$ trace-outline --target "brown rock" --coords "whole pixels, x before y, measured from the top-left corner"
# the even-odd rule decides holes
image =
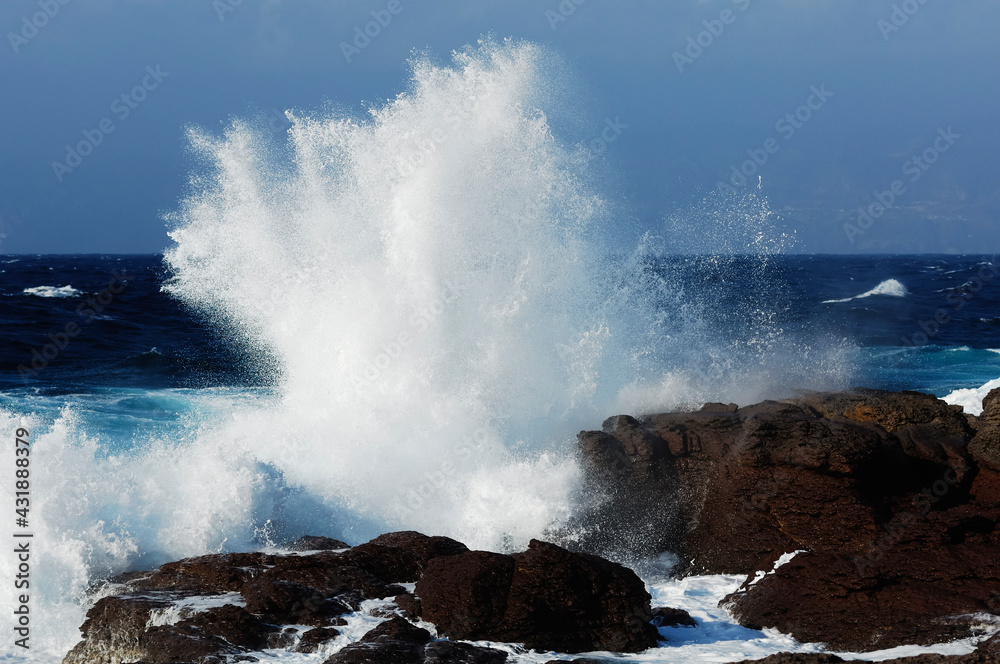
[[[431,640],[431,634],[401,618],[394,618],[379,625],[364,636],[357,642],[349,645],[327,659],[324,664],[423,664],[425,657],[425,647]]]
[[[469,551],[467,546],[451,538],[439,536],[429,536],[413,531],[402,531],[384,534],[372,540],[368,544],[404,549],[414,554],[423,568],[432,559],[443,556],[455,555]]]
[[[415,582],[419,577],[421,572],[421,561],[414,552],[404,548],[386,546],[369,542],[358,546],[340,555],[338,560],[340,564],[355,566],[386,582],[395,583]]]
[[[677,499],[677,485],[667,479],[675,476],[672,456],[664,440],[629,416],[619,416],[605,420],[602,432],[580,432],[579,443],[586,472],[581,493],[587,500],[580,510],[584,527],[574,529],[584,537],[576,546],[580,549],[608,557],[635,558],[668,550],[679,537],[683,529]],[[650,503],[660,507],[654,511],[647,508]]]
[[[242,592],[249,611],[274,624],[292,624],[321,626],[331,624],[333,619],[352,610],[349,605],[339,600],[331,592],[324,592],[315,587],[276,578],[272,575],[265,575],[244,585]]]
[[[638,652],[657,645],[657,632],[651,624],[650,598],[643,583],[631,570],[595,556],[572,553],[553,544],[532,540],[527,551],[518,555],[503,620],[497,632],[496,640],[523,643],[530,648],[571,653],[600,650],[616,652]]]
[[[229,643],[247,651],[259,650],[266,647],[271,628],[245,609],[231,604],[213,608],[194,614],[191,618],[180,621],[177,625],[182,628],[189,627],[206,636],[220,637]]]
[[[310,551],[325,551],[349,549],[351,547],[342,541],[321,536],[303,536],[289,545],[288,549],[295,552]]]
[[[87,613],[86,621],[81,627],[84,639],[69,652],[64,660],[64,664],[88,664],[96,659],[97,653],[106,653],[118,657],[120,661],[138,661],[143,659],[144,650],[142,642],[142,637],[153,610],[169,607],[172,603],[166,598],[152,600],[142,597],[120,596],[112,596],[99,599]]]
[[[477,646],[465,643],[441,640],[429,643],[425,648],[425,664],[504,664],[508,657],[507,653],[495,649]]]
[[[323,645],[339,636],[339,631],[333,628],[327,627],[317,627],[309,630],[303,633],[299,642],[295,648],[295,652],[306,653],[314,653]]]
[[[689,627],[696,627],[697,623],[686,610],[663,607],[659,607],[652,610],[652,624],[658,627],[676,627],[680,626]]]
[[[770,401],[739,409],[713,404],[698,412],[659,414],[639,420],[622,416],[607,420],[603,431],[580,434],[588,494],[595,497],[583,508],[581,520],[591,532],[578,547],[631,560],[674,550],[685,563],[682,573],[747,573],[774,551],[789,552],[800,549],[834,552],[863,552],[872,546],[893,514],[910,509],[914,496],[948,478],[942,495],[933,495],[935,510],[961,504],[968,496],[973,467],[967,448],[973,432],[961,411],[929,395],[860,390],[846,393],[811,393],[783,402]],[[649,504],[668,505],[668,509],[648,510]]]
[[[981,465],[995,471],[1000,471],[1000,387],[991,391],[983,400],[984,410],[980,417],[978,431],[969,446],[969,451],[972,457]]]
[[[152,611],[170,606],[170,601],[131,596],[103,597],[88,613],[88,618],[81,629],[85,638],[64,658],[64,664],[84,664],[108,660],[121,662],[144,661],[150,664],[161,664],[169,662],[188,662],[211,656],[236,655],[267,647],[269,627],[240,607],[230,605],[209,609],[172,625],[148,626]]]
[[[991,469],[987,467],[981,467],[978,472],[974,480],[970,491],[975,502],[988,507],[1000,507],[1000,472]]]
[[[405,593],[394,598],[394,602],[404,617],[410,619],[417,619],[421,614],[421,606],[420,601],[416,596],[411,593]]]
[[[980,644],[975,652],[965,655],[944,655],[930,654],[911,657],[882,660],[882,664],[998,664],[1000,660],[1000,636],[996,636]],[[801,653],[782,653],[743,664],[834,664],[845,660],[830,654]]]
[[[138,589],[169,589],[173,591],[185,591],[194,594],[208,594],[238,591],[247,580],[253,577],[275,561],[275,556],[260,553],[231,553],[209,555],[185,559],[163,565],[157,570],[138,579],[130,585]]]
[[[504,616],[514,571],[513,557],[489,552],[470,551],[466,553],[431,560],[416,586],[415,593],[420,600],[421,618],[437,626],[438,633],[452,639],[475,640],[487,640]]]
[[[314,589],[328,597],[338,597],[344,595],[353,595],[354,599],[341,598],[354,608],[361,599],[375,599],[394,596],[403,592],[403,587],[387,582],[369,571],[353,564],[357,562],[368,562],[372,568],[377,569],[382,561],[361,556],[346,558],[353,550],[344,553],[322,552],[306,556],[295,555],[276,557],[271,567],[259,573],[245,583],[244,589],[247,593],[254,592],[247,588],[271,581],[293,582]]]
[[[435,558],[467,552],[468,548],[463,544],[447,537],[431,537],[412,531],[385,534],[340,555],[341,564],[353,565],[365,570],[382,580],[392,583],[404,583],[416,581],[428,563]]]
[[[473,552],[432,560],[416,588],[424,619],[435,624],[439,633],[453,639],[490,640],[522,643],[529,648],[567,652],[602,650],[633,652],[655,646],[657,635],[650,622],[649,597],[642,582],[630,570],[594,556],[573,553],[551,544],[532,540],[527,551],[514,557],[482,552]]]
[[[812,552],[801,554],[766,577],[724,600],[740,623],[751,628],[773,627],[804,642],[821,642],[839,650],[868,651],[910,644],[927,645],[970,636],[971,614],[996,612],[991,603],[994,594],[1000,594],[1000,511],[988,516],[966,506],[943,511],[896,519],[884,545],[863,555]]]
[[[841,658],[832,654],[820,653],[780,653],[758,660],[752,660],[752,664],[835,664],[845,661]],[[751,664],[747,662],[743,664]]]
[[[358,642],[345,647],[338,653],[327,659],[325,664],[504,664],[508,655],[502,651],[457,642],[432,640],[430,633],[398,617],[381,624],[369,632]]]

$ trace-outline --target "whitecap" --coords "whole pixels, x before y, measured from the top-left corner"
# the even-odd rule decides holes
[[[888,279],[878,284],[875,288],[856,296],[842,299],[835,299],[823,301],[824,304],[831,303],[841,303],[873,296],[878,295],[897,297],[904,297],[910,293],[903,284],[895,279]]]
[[[23,294],[47,298],[67,298],[76,297],[82,295],[82,291],[74,288],[70,285],[60,287],[48,286],[41,286],[23,289]]]

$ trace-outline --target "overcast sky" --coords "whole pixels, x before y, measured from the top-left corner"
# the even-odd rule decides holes
[[[666,217],[693,206],[722,181],[741,189],[740,167],[759,179],[783,228],[797,235],[796,252],[996,252],[1000,247],[1000,38],[1000,3],[996,0],[558,0],[400,0],[390,23],[363,49],[345,54],[344,45],[391,0],[4,0],[0,7],[0,88],[5,98],[0,108],[0,218],[3,253],[157,253],[169,244],[161,214],[176,207],[193,165],[183,137],[185,126],[198,125],[217,132],[233,117],[336,105],[350,110],[394,96],[407,86],[406,62],[415,48],[447,59],[450,52],[491,33],[547,44],[576,72],[581,102],[598,132],[607,118],[626,126],[604,156],[609,192],[627,213],[622,236],[662,229]],[[74,160],[66,151],[91,136],[91,153]],[[892,208],[882,215],[876,203],[896,186]],[[857,209],[867,207],[878,216],[870,224]]]

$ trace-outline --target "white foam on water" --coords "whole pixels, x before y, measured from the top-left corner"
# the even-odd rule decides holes
[[[46,298],[69,298],[81,296],[82,292],[69,285],[60,287],[46,286],[41,286],[23,289],[23,294]]]
[[[989,381],[980,387],[974,388],[961,388],[955,390],[941,398],[944,402],[954,405],[958,405],[962,406],[965,412],[969,414],[978,416],[982,414],[983,408],[983,400],[992,389],[1000,388],[1000,378]]]
[[[910,293],[902,283],[895,279],[889,279],[880,283],[875,287],[870,290],[855,296],[842,299],[835,299],[823,301],[823,304],[834,303],[842,303],[874,296],[879,296],[904,297]]]
[[[246,606],[242,596],[238,591],[219,595],[205,596],[194,596],[176,600],[169,606],[152,610],[147,627],[174,625],[183,620],[187,619],[200,612],[229,605],[241,607]]]

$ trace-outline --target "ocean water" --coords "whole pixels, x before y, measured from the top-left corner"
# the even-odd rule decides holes
[[[77,629],[103,578],[203,553],[273,547],[304,534],[323,534],[356,544],[388,530],[411,529],[452,536],[475,548],[514,551],[569,520],[580,475],[574,452],[575,434],[616,413],[640,414],[722,400],[744,404],[806,390],[860,386],[928,391],[974,411],[990,386],[1000,385],[1000,290],[992,256],[798,256],[777,227],[763,191],[707,196],[698,210],[665,213],[662,225],[631,243],[622,239],[623,211],[601,187],[594,156],[577,134],[578,121],[557,60],[535,45],[486,43],[455,55],[447,66],[417,59],[410,89],[360,117],[334,112],[289,112],[289,135],[278,138],[249,122],[236,121],[220,136],[192,131],[188,139],[200,164],[169,223],[172,244],[163,256],[0,256],[0,428],[10,443],[0,487],[13,509],[16,430],[24,429],[31,446],[29,524],[7,530],[31,533],[31,658],[56,662],[78,639]],[[742,632],[717,612],[703,616],[723,631],[688,654],[723,661],[798,646],[782,635]],[[657,595],[710,606],[734,580],[725,578],[654,585]],[[13,590],[0,597],[6,629],[0,655],[21,662],[26,654],[13,645]],[[641,661],[685,661],[680,650],[643,654]],[[14,579],[17,560],[0,555],[0,579]]]

